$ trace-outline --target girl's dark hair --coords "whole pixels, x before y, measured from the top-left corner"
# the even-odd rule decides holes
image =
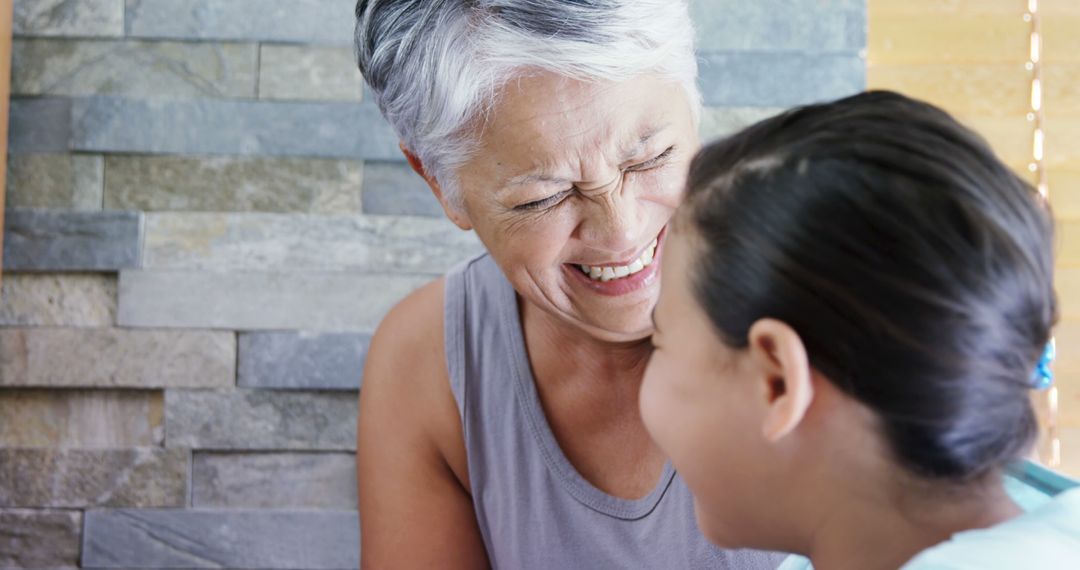
[[[701,239],[694,279],[696,297],[727,345],[745,348],[750,327],[760,318],[774,318],[790,324],[806,345],[812,367],[879,416],[884,435],[900,464],[915,474],[933,479],[966,480],[980,477],[1021,456],[1030,446],[1038,428],[1029,397],[1031,378],[1057,316],[1053,287],[1053,217],[1034,189],[1001,163],[982,139],[937,108],[891,92],[869,92],[827,104],[801,107],[761,122],[703,149],[692,163],[683,215]]]

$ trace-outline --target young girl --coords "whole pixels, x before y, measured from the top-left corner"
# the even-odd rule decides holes
[[[647,427],[694,492],[699,529],[717,545],[793,552],[808,556],[816,569],[1080,568],[1080,490],[1068,491],[1026,514],[1010,497],[1002,484],[1003,470],[1029,453],[1037,428],[1029,391],[1049,379],[1043,356],[1057,315],[1053,289],[1052,216],[1035,191],[1003,165],[980,138],[937,109],[893,93],[877,92],[787,112],[704,149],[692,165],[686,200],[663,247],[661,298],[654,314],[656,347],[641,390],[641,408]]]

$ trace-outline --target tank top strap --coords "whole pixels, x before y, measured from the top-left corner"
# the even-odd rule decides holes
[[[446,275],[444,283],[444,338],[448,372],[451,389],[457,404],[460,417],[465,418],[466,388],[466,374],[464,361],[466,326],[465,318],[467,298],[466,289],[467,268],[478,259],[474,258],[460,263],[452,268]]]

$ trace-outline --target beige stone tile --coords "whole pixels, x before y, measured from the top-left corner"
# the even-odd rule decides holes
[[[97,274],[32,274],[4,273],[0,293],[0,326],[58,326],[81,327],[108,327],[115,324],[117,300],[117,279],[115,275]]]
[[[227,388],[235,385],[236,336],[230,332],[135,330],[107,328],[93,329],[47,328],[0,328],[0,386],[15,387],[126,387],[137,388],[208,387]]]
[[[154,446],[163,443],[164,432],[163,417],[163,394],[159,391],[96,391],[80,390],[0,389],[0,447],[91,448],[116,448]]]

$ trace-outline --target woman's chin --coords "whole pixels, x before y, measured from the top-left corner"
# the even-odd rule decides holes
[[[650,338],[653,333],[653,327],[649,314],[632,316],[628,315],[623,315],[618,318],[610,318],[614,315],[602,315],[592,318],[579,320],[579,326],[595,339],[606,342],[615,343],[629,343],[641,341]]]

